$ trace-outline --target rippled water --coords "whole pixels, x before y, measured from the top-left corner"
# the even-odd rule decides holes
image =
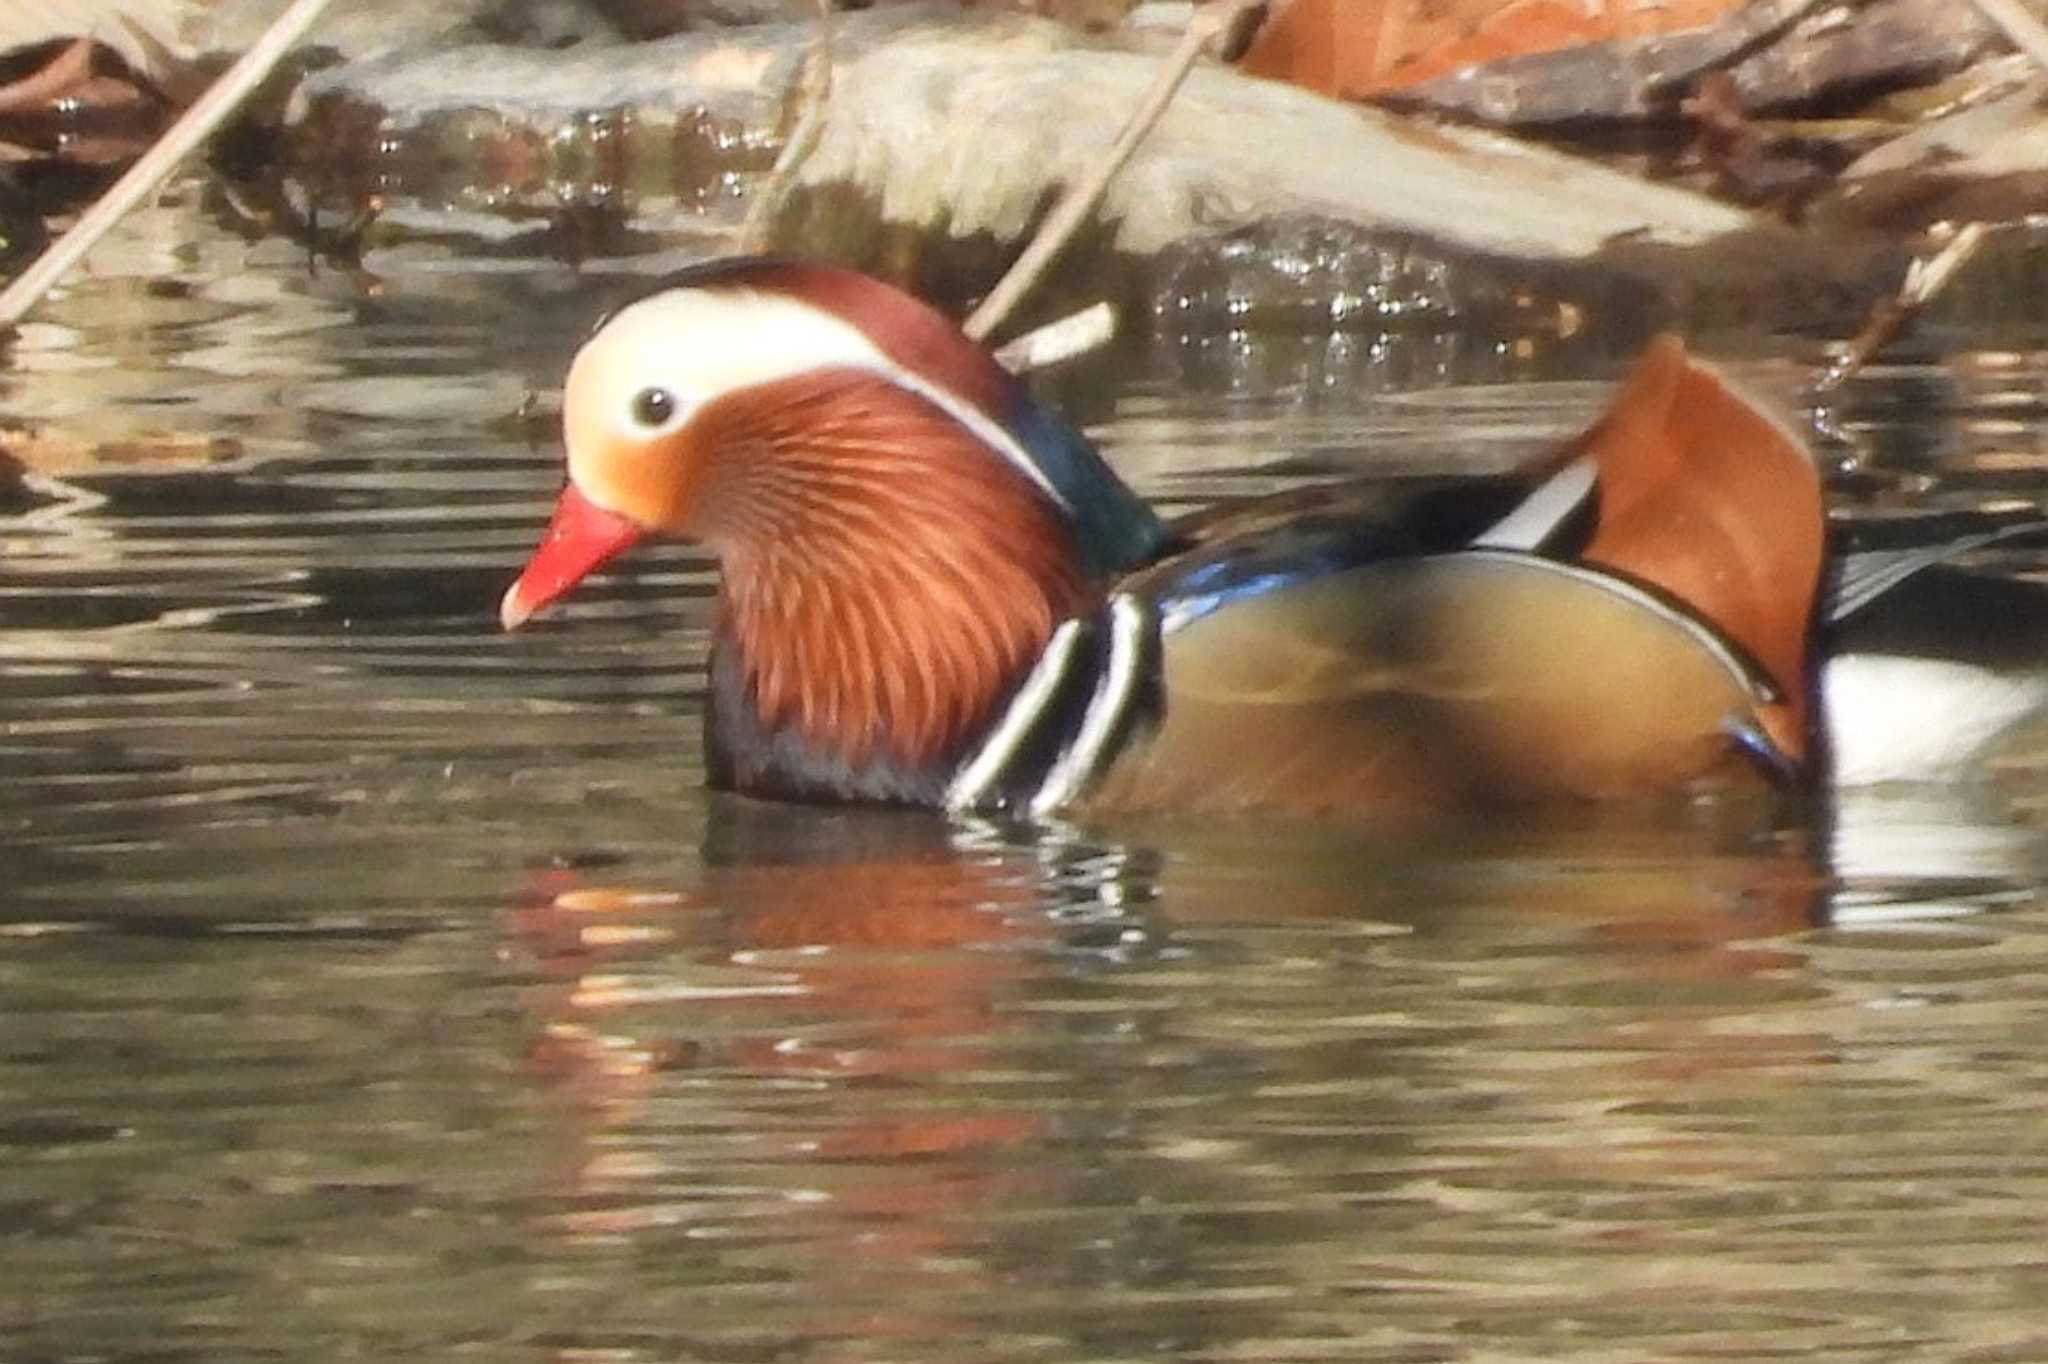
[[[531,635],[500,637],[491,614],[558,477],[547,433],[517,418],[526,389],[548,390],[604,288],[636,267],[477,259],[423,245],[372,258],[376,280],[308,269],[293,249],[215,231],[187,193],[141,221],[16,344],[5,415],[81,433],[102,448],[57,459],[65,498],[0,521],[0,1202],[0,1358],[19,1361],[463,1357],[582,1360],[2036,1360],[2048,1357],[2048,921],[2038,820],[2048,788],[2025,756],[1978,789],[1874,794],[1832,811],[1712,807],[1407,839],[1252,821],[1047,830],[754,806],[703,795],[695,730],[708,575],[686,551],[657,554]],[[1227,337],[1131,355],[1117,378],[1062,386],[1123,467],[1164,500],[1191,502],[1359,464],[1364,444],[1390,469],[1493,464],[1580,419],[1612,360],[1552,353],[1523,361],[1422,344],[1386,367],[1344,342],[1289,361]],[[2037,496],[2048,437],[2041,338],[2007,330],[1991,345],[1870,374],[1840,413],[1869,463],[1840,482],[1867,509]],[[1801,365],[1760,358],[1739,367],[1755,387],[1791,393]]]

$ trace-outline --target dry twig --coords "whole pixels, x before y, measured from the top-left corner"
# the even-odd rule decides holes
[[[818,18],[813,45],[807,53],[799,79],[801,112],[772,168],[755,189],[737,238],[741,252],[758,252],[766,247],[774,214],[788,194],[802,163],[816,146],[822,132],[834,77],[832,0],[817,0]]]
[[[75,225],[0,294],[0,325],[12,325],[114,225],[145,197],[257,87],[323,11],[330,0],[293,0],[244,56],[225,72],[165,133],[162,138],[87,210]]]
[[[1039,282],[1052,261],[1098,204],[1112,179],[1158,122],[1203,50],[1212,42],[1230,34],[1244,14],[1257,6],[1258,0],[1206,0],[1192,17],[1187,30],[1162,72],[1105,154],[1073,188],[1060,200],[1003,278],[962,325],[973,338],[983,339],[1003,321],[1027,292]]]
[[[1813,388],[1814,399],[1829,397],[1895,339],[1926,309],[1981,246],[1986,231],[1982,222],[1966,223],[1934,256],[1915,258],[1895,296],[1879,301],[1843,353],[1835,358]]]

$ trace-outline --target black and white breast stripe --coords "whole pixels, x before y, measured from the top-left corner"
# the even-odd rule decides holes
[[[951,812],[998,808],[1042,818],[1071,802],[1104,770],[1136,728],[1152,721],[1158,713],[1160,625],[1152,605],[1131,594],[1116,594],[1094,615],[1068,620],[1057,629],[987,735],[956,769],[945,791],[944,806]]]

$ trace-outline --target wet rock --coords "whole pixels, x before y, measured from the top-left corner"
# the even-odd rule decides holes
[[[1281,215],[1231,232],[1190,236],[1165,248],[1141,268],[1155,328],[1328,334],[1467,325],[1496,330],[1569,332],[1577,328],[1576,315],[1592,305],[1609,314],[1631,310],[1644,317],[1656,311],[1652,294],[1611,272],[1459,256],[1413,234],[1377,232],[1346,222],[1301,215]]]
[[[1866,99],[1875,91],[1913,86],[1963,70],[1977,60],[2006,46],[2002,33],[1971,4],[1942,0],[1878,0],[1852,9],[1832,4],[1814,6],[1777,41],[1764,45],[1729,68],[1746,108],[1753,110],[1822,110]]]
[[[1428,126],[1371,109],[1349,107],[1287,86],[1210,68],[1194,71],[1150,139],[1113,183],[1101,213],[1119,250],[1145,256],[1191,233],[1242,226],[1273,214],[1309,213],[1438,238],[1465,249],[1540,259],[1585,257],[1619,234],[1687,244],[1748,226],[1747,215],[1691,194],[1646,184],[1576,159],[1484,132]],[[802,187],[856,186],[877,200],[880,218],[926,224],[951,236],[1014,239],[1026,231],[1048,197],[1100,153],[1156,76],[1158,61],[1146,55],[1100,50],[1034,51],[1015,43],[988,45],[970,30],[931,29],[909,34],[843,65],[840,80],[849,97],[835,103],[818,147],[802,166]]]
[[[1044,310],[1130,285],[1141,310],[1296,316],[1313,324],[1438,325],[1443,311],[1550,319],[1562,303],[1634,320],[1704,305],[1728,315],[1783,318],[1780,307],[1828,295],[1835,307],[1801,321],[1855,311],[1886,276],[1881,250],[1784,230],[1698,195],[1645,183],[1590,163],[1480,130],[1444,128],[1212,68],[1195,71],[1155,132],[1112,185],[1092,231],[1063,263]],[[982,50],[958,34],[931,29],[879,47],[841,69],[840,99],[776,226],[779,242],[879,267],[932,292],[948,292],[948,256],[970,273],[1029,232],[1067,180],[1094,159],[1155,74],[1153,58],[1110,50]],[[1302,252],[1301,225],[1310,225],[1321,241]],[[1231,282],[1190,288],[1199,276]]]
[[[389,54],[320,72],[306,81],[290,139],[296,172],[318,206],[352,212],[366,202],[410,199],[429,206],[531,215],[605,207],[674,227],[698,218],[736,224],[746,181],[771,167],[781,143],[786,97],[814,40],[809,22],[680,36],[618,49],[547,52],[478,44]],[[844,17],[834,46],[842,63],[931,20],[934,11],[900,7]],[[1001,19],[978,23],[985,44],[1022,43],[1039,50],[1076,41],[1059,26]]]
[[[292,160],[318,205],[352,208],[370,200],[412,199],[429,206],[529,214],[630,202],[653,213],[673,203],[692,216],[736,205],[739,180],[773,164],[783,91],[800,61],[805,31],[786,26],[737,48],[690,36],[611,53],[602,49],[544,53],[497,46],[467,46],[360,61],[310,78],[301,90],[307,114],[292,129]]]
[[[1505,299],[1546,318],[1561,294],[1535,275],[1572,265],[1571,287],[1602,299],[1654,297],[1708,242],[1755,237],[1755,260],[1804,277],[1838,280],[1845,257],[1701,196],[1654,185],[1484,131],[1438,128],[1213,67],[1197,70],[1111,191],[1089,232],[1065,255],[1040,310],[1108,295],[1149,314],[1255,307],[1271,317],[1427,319],[1448,308],[1497,312]],[[806,24],[686,36],[613,50],[552,53],[480,45],[352,63],[311,77],[294,139],[303,178],[324,204],[534,215],[604,212],[613,244],[650,228],[702,237],[706,225],[736,222],[746,189],[774,157],[812,29]],[[1090,42],[1066,27],[1015,15],[964,15],[952,10],[887,9],[845,17],[838,29],[833,103],[820,140],[772,218],[776,247],[860,263],[940,297],[963,298],[986,288],[1069,181],[1095,160],[1156,75],[1158,58]],[[1324,265],[1267,268],[1259,288],[1190,284],[1205,269],[1243,282],[1258,253],[1312,223],[1323,244],[1278,259]]]
[[[530,203],[565,188],[582,201],[605,189],[655,193],[666,175],[686,198],[706,182],[746,176],[773,155],[787,92],[811,39],[809,25],[684,36],[614,51],[548,53],[481,45],[356,62],[309,78],[299,142],[303,165],[347,163],[335,186],[456,201]],[[1210,67],[1194,73],[1157,131],[1114,184],[1103,213],[1117,251],[1144,256],[1193,232],[1233,228],[1274,213],[1305,212],[1447,239],[1469,249],[1541,258],[1586,256],[1618,234],[1680,244],[1747,227],[1745,215],[1694,195],[1645,184],[1568,157],[1484,133],[1431,127]],[[1087,45],[1066,27],[1016,16],[976,17],[907,8],[847,16],[839,30],[834,103],[821,142],[805,163],[784,240],[858,258],[821,202],[847,194],[872,203],[871,217],[933,237],[1015,242],[1066,182],[1100,152],[1157,74],[1156,57]]]
[[[1262,394],[1291,391],[1310,403],[1320,393],[1349,394],[1432,386],[1450,376],[1498,382],[1512,365],[1589,347],[1602,356],[1630,354],[1669,312],[1654,290],[1617,272],[1596,267],[1533,263],[1457,254],[1430,240],[1307,215],[1284,215],[1228,232],[1190,236],[1134,267],[1126,310],[1147,338],[1154,366],[1202,392]]]

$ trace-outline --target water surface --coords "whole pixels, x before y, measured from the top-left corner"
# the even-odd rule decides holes
[[[221,233],[190,188],[135,224],[16,344],[6,414],[86,434],[63,497],[0,523],[0,1205],[0,1356],[28,1362],[463,1357],[580,1360],[2031,1360],[2048,1357],[2048,924],[2038,820],[2048,789],[2025,754],[1969,790],[1876,792],[1837,809],[1701,806],[1407,837],[1258,821],[1045,828],[765,807],[703,794],[696,724],[711,577],[688,550],[661,550],[522,637],[497,634],[492,608],[543,517],[560,456],[521,398],[548,394],[600,299],[641,263],[556,264],[415,245],[367,261],[377,279],[309,268],[295,248]],[[1274,346],[1233,336],[1161,341],[1055,387],[1148,494],[1181,505],[1361,468],[1492,467],[1581,420],[1618,364],[1593,352],[1473,353],[1452,337]],[[2037,497],[2047,440],[2041,336],[2007,322],[1991,336],[1958,328],[1859,382],[1838,415],[1860,445],[1839,496],[1864,514]],[[1810,341],[1728,337],[1719,350],[1754,387],[1789,394],[1815,355]]]

